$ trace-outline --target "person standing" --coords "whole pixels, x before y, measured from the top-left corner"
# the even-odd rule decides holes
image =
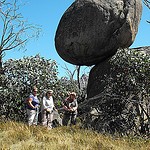
[[[32,90],[32,92],[27,100],[27,111],[28,119],[27,117],[28,123],[29,126],[33,125],[37,125],[38,119],[39,104],[39,101],[37,95],[37,91],[38,91],[36,87],[34,86]]]
[[[69,95],[69,97],[68,97],[64,100],[62,104],[63,104],[64,111],[65,111],[63,116],[62,123],[65,127],[66,125],[67,127],[69,120],[71,125],[75,125],[76,123],[77,111],[78,105],[76,97],[76,93],[75,92],[71,92]]]
[[[56,111],[55,105],[54,107],[53,95],[52,97],[53,93],[53,90],[47,90],[46,95],[43,97],[41,109],[42,111],[42,125],[48,127],[46,128],[50,129],[52,128],[53,114],[53,110],[55,109]]]

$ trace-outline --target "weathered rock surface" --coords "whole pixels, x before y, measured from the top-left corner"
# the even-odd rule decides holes
[[[105,80],[103,79],[105,79],[105,75],[109,75],[111,72],[111,63],[110,65],[109,60],[110,59],[106,60],[101,63],[94,66],[91,70],[89,76],[87,90],[87,98],[90,98],[95,96],[99,94],[103,91],[105,86],[106,86]]]
[[[61,58],[70,63],[78,65],[93,65],[101,62],[107,58],[111,56],[116,52],[118,48],[122,48],[129,47],[133,42],[137,33],[138,29],[138,23],[139,25],[142,9],[141,0],[81,0],[76,0],[67,10],[62,17],[58,26],[55,37],[55,43],[56,49]]]
[[[94,66],[91,70],[89,76],[87,90],[87,98],[90,98],[100,94],[103,91],[106,84],[104,80],[105,76],[108,75],[108,77],[111,73],[112,75],[111,69],[111,65],[109,61],[107,60],[103,62]],[[131,50],[137,51],[141,51],[139,52],[144,53],[150,55],[150,47],[148,46],[144,47],[134,48]],[[114,72],[113,74],[115,74]]]

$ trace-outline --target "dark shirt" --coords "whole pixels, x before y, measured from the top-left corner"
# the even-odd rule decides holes
[[[77,99],[72,100],[69,98],[67,98],[67,99],[63,101],[63,103],[68,109],[71,108],[78,107]],[[70,113],[77,114],[77,110],[76,110],[72,112],[65,110],[65,113]]]
[[[38,96],[35,96],[31,94],[29,97],[30,98],[32,98],[32,102],[31,102],[34,107],[38,106],[39,105],[39,101],[37,97]],[[34,110],[36,110],[36,108],[34,108],[30,107],[27,103],[27,109]]]

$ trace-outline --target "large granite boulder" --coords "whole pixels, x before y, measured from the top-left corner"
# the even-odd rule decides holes
[[[141,16],[142,8],[141,0],[76,0],[66,11],[63,15],[58,26],[55,37],[55,43],[56,49],[61,58],[70,63],[77,65],[87,65],[87,66],[96,64],[101,62],[107,58],[111,56],[116,52],[118,48],[122,48],[129,47],[133,42],[137,33],[138,29],[138,25],[140,21]]]
[[[106,85],[105,80],[105,76],[111,74],[111,65],[109,61],[109,59],[108,59],[104,61],[103,62],[96,65],[91,69],[89,76],[87,90],[87,98],[90,98],[95,96],[101,93],[104,89]]]

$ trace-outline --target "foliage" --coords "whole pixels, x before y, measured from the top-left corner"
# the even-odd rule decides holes
[[[113,83],[117,82],[119,84],[113,84],[115,87],[115,89],[119,89],[117,91],[113,90],[117,93],[115,94],[123,94],[126,98],[132,94],[137,95],[142,94],[142,93],[146,95],[144,96],[149,96],[150,91],[150,69],[149,71],[150,65],[150,55],[148,55],[148,53],[131,49],[120,50],[112,59],[112,62],[114,66],[112,69],[112,72],[116,71],[115,72],[116,74],[116,78],[115,78]]]
[[[25,121],[26,116],[25,105],[25,101],[29,95],[33,86],[36,86],[38,89],[38,98],[41,100],[45,93],[47,89],[51,89],[55,92],[54,93],[53,95],[55,104],[58,109],[61,107],[62,100],[63,100],[68,96],[69,92],[73,92],[72,91],[76,92],[80,97],[77,81],[72,78],[62,77],[59,80],[58,75],[58,67],[55,61],[51,60],[47,60],[43,58],[38,55],[34,56],[36,57],[25,57],[22,59],[17,60],[13,60],[11,59],[5,62],[3,66],[4,74],[0,76],[0,109],[1,109],[0,116],[2,116],[7,119],[9,119]]]
[[[107,74],[104,80],[106,84],[104,91],[98,95],[94,97],[87,100],[87,105],[92,107],[96,109],[97,116],[93,119],[88,114],[86,126],[90,126],[95,129],[99,131],[113,133],[117,132],[127,134],[133,132],[136,134],[149,134],[150,118],[149,106],[150,102],[150,59],[149,55],[144,52],[136,50],[130,49],[126,49],[120,50],[110,59],[111,66],[112,64],[111,70],[111,74]]]
[[[80,78],[80,92],[78,100],[78,103],[81,103],[86,100],[87,96],[87,88],[88,80],[89,76],[88,73],[86,73],[82,74],[82,76]]]
[[[131,128],[132,127],[144,134],[149,134],[150,118],[149,116],[150,114],[149,110],[150,96],[150,55],[144,51],[130,50],[126,49],[119,52],[113,57],[112,62],[114,65],[113,69],[112,67],[112,72],[114,72],[115,70],[116,76],[115,74],[116,77],[110,80],[109,84],[113,93],[122,97],[124,97],[120,99],[125,102],[125,106],[123,103],[125,109],[121,111],[127,111],[125,116],[129,118],[124,118],[127,122],[129,125],[129,122],[133,124],[128,126]]]
[[[57,74],[58,74],[57,70],[58,68],[56,62],[51,60],[46,60],[38,55],[34,56],[36,57],[24,57],[23,59],[15,60],[9,60],[4,63],[4,75],[0,75],[0,86],[0,110],[1,108],[0,116],[4,116],[5,118],[9,118],[23,120],[25,117],[25,109],[24,102],[25,100],[29,95],[33,86],[37,86],[38,90],[39,98],[41,98],[46,90],[49,89],[53,89],[55,94],[57,92],[56,88],[58,84],[58,79]],[[56,96],[54,93],[54,97]]]
[[[28,149],[33,150],[47,149],[56,150],[62,150],[62,149],[66,150],[70,149],[75,150],[116,150],[124,149],[131,150],[148,150],[150,146],[150,140],[142,138],[125,137],[119,138],[121,137],[113,137],[100,134],[97,133],[89,130],[84,130],[76,126],[68,127],[60,127],[49,130],[41,126],[31,127],[33,126],[29,127],[26,125],[21,123],[11,122],[0,122],[0,130],[1,140],[0,145],[1,149],[5,149],[26,150]]]
[[[62,77],[60,80],[60,88],[58,92],[60,91],[61,92],[59,95],[62,95],[61,93],[66,96],[68,96],[68,93],[73,91],[77,93],[78,99],[78,103],[79,103],[85,100],[86,95],[86,91],[88,80],[88,72],[87,74],[85,73],[81,75],[81,78],[80,75],[81,66],[74,66],[74,69],[70,70],[69,69],[65,64],[65,67],[63,67],[66,71],[67,77]],[[75,76],[75,75],[77,76],[77,80],[76,78]],[[77,73],[77,75],[76,74]]]

